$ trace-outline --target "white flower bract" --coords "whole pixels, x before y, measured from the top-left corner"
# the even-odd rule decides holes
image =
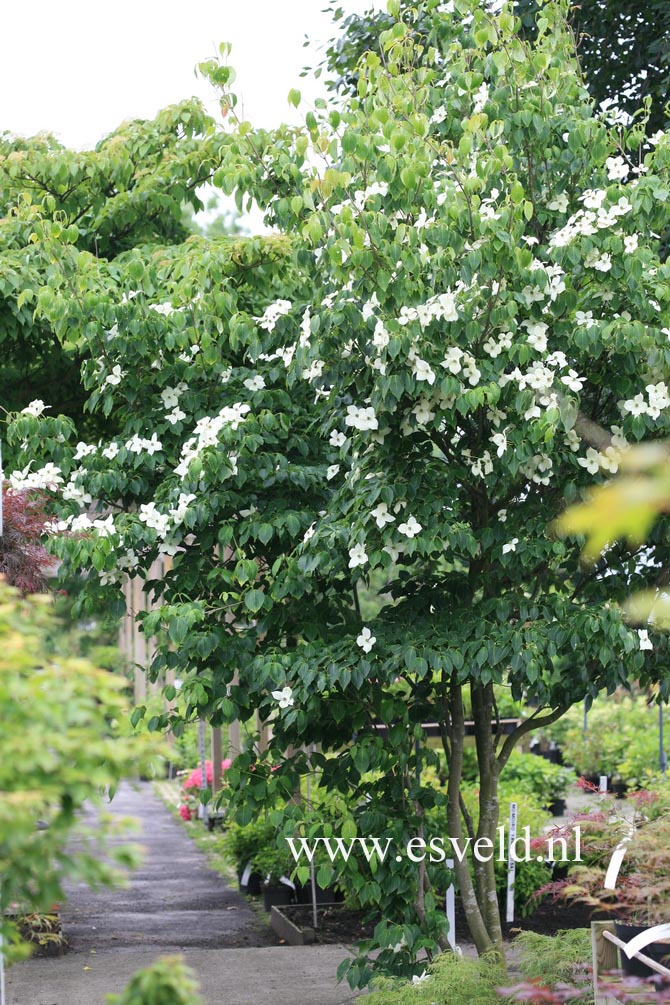
[[[366,653],[370,653],[376,642],[376,637],[373,635],[368,627],[364,627],[356,640],[357,644]]]
[[[286,685],[283,689],[272,691],[272,697],[278,704],[280,709],[285,709],[294,705],[294,701],[292,688]]]

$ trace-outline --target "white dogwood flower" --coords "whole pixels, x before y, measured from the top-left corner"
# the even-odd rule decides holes
[[[435,418],[435,414],[432,410],[430,401],[425,398],[421,398],[415,405],[412,410],[418,424],[425,425]]]
[[[612,181],[625,180],[630,172],[630,167],[621,156],[607,157],[605,164],[609,180]]]
[[[415,356],[412,361],[413,369],[413,373],[417,381],[425,381],[432,385],[435,381],[435,373],[427,362],[419,357]]]
[[[632,399],[626,400],[623,404],[623,410],[624,410],[635,416],[639,415],[646,414],[648,409],[647,403],[643,395],[639,393]]]
[[[182,420],[187,416],[178,406],[166,415],[166,420],[172,425],[173,425]]]
[[[280,709],[284,709],[294,705],[294,701],[292,687],[287,686],[282,689],[273,691],[272,694],[273,699],[278,702]]]
[[[460,373],[462,369],[462,360],[464,353],[459,347],[452,347],[447,350],[444,360],[441,362],[441,366],[449,370],[452,374],[456,375]]]
[[[28,403],[30,404],[21,410],[21,414],[31,415],[35,417],[41,416],[46,409],[52,407],[46,405],[41,399],[36,399]]]
[[[379,529],[383,529],[386,524],[389,523],[394,522],[395,518],[388,510],[387,503],[381,502],[372,510],[370,514],[375,520]]]
[[[372,649],[376,642],[376,637],[372,635],[371,631],[368,627],[364,627],[357,639],[357,644],[365,653],[369,653]]]
[[[650,651],[654,648],[652,641],[649,639],[648,630],[644,629],[638,629],[639,642],[639,646],[640,650],[645,651],[645,650]]]
[[[411,539],[418,535],[422,529],[422,525],[417,521],[413,515],[410,515],[407,520],[398,526],[398,531],[405,536]]]
[[[122,371],[121,366],[117,364],[112,369],[109,375],[106,376],[105,380],[105,384],[112,385],[114,386],[120,384],[122,378],[126,375],[125,371]]]
[[[349,426],[365,431],[378,429],[378,421],[375,415],[374,407],[359,407],[355,405],[349,405],[347,409],[347,414],[345,417],[345,423]]]
[[[547,339],[546,334],[549,326],[544,322],[534,321],[524,321],[521,327],[525,327],[527,332],[527,340],[530,345],[539,352],[545,352],[547,348]]]
[[[567,375],[560,378],[562,383],[566,385],[572,391],[577,392],[581,391],[585,380],[585,378],[579,376],[575,370],[570,369]]]
[[[578,464],[586,469],[590,474],[595,475],[600,471],[600,453],[592,447],[589,447],[586,452],[586,456],[578,458]]]
[[[288,314],[291,309],[292,305],[290,301],[282,300],[278,300],[267,306],[262,317],[255,317],[254,320],[258,322],[259,327],[270,332],[274,330],[278,319],[282,316]]]
[[[369,560],[364,544],[360,544],[360,543],[349,549],[349,561],[348,565],[350,569],[365,565]]]

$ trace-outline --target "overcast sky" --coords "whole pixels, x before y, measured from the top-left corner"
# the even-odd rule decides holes
[[[194,64],[214,54],[219,41],[233,42],[231,61],[237,72],[235,88],[243,103],[245,117],[260,126],[273,126],[296,115],[287,104],[288,90],[296,86],[306,95],[311,89],[298,75],[305,64],[316,65],[319,60],[316,48],[303,49],[305,35],[323,44],[335,33],[331,18],[324,10],[326,0],[78,0],[27,0],[2,5],[2,52],[0,56],[0,129],[27,136],[48,129],[67,145],[79,148],[89,147],[127,118],[153,116],[161,107],[197,94],[215,110],[210,87],[194,76]],[[340,0],[340,6],[348,13],[374,7],[385,10],[385,0]]]

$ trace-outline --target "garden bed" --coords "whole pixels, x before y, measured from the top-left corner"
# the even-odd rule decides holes
[[[271,925],[279,937],[291,945],[326,944],[350,944],[372,936],[377,920],[366,920],[367,912],[350,910],[340,903],[320,905],[317,907],[318,929],[313,928],[313,913],[311,905],[284,905],[280,907],[274,906],[271,912]]]
[[[347,909],[341,902],[317,906],[319,927],[315,930],[313,926],[312,906],[303,904],[272,906],[270,918],[271,926],[278,936],[290,945],[331,944],[351,944],[371,937],[377,920],[365,920],[367,912]],[[594,913],[588,906],[580,904],[556,904],[550,898],[539,904],[530,915],[516,918],[511,924],[503,921],[504,938],[512,938],[517,930],[528,931],[551,936],[558,930],[579,929],[588,929],[592,920],[597,920],[603,916]],[[457,900],[456,911],[456,939],[461,943],[470,941],[464,913]]]

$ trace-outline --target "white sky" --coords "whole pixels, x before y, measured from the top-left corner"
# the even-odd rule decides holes
[[[194,76],[194,64],[212,55],[221,40],[234,43],[230,61],[238,73],[234,89],[243,102],[244,115],[255,125],[269,127],[297,116],[287,103],[288,90],[296,86],[305,95],[320,93],[298,76],[303,65],[320,63],[316,48],[303,49],[305,35],[323,44],[336,32],[329,14],[323,12],[327,0],[110,0],[24,0],[18,3],[3,2],[0,60],[0,129],[26,136],[48,129],[67,145],[81,149],[92,145],[127,118],[152,117],[160,108],[196,94],[205,100],[211,112],[216,108],[210,86]],[[385,0],[340,0],[339,5],[347,12],[361,12],[372,6],[385,10]]]

